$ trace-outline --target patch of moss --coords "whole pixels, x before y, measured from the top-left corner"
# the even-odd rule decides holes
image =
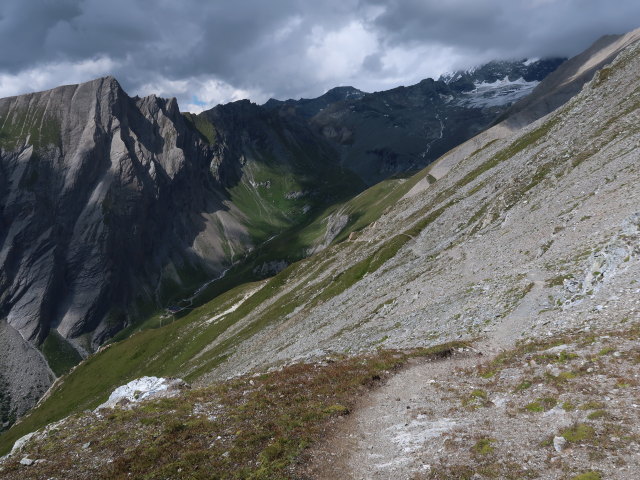
[[[592,412],[586,417],[590,420],[593,420],[601,418],[607,415],[605,410],[597,410]]]
[[[495,449],[494,444],[496,440],[493,438],[483,438],[478,440],[472,448],[472,452],[477,455],[484,456],[494,453]]]
[[[470,347],[470,342],[460,341],[454,341],[427,347],[422,347],[415,349],[410,353],[410,357],[426,357],[445,358],[450,356],[457,350],[458,350]]]
[[[546,286],[548,287],[563,286],[565,280],[569,280],[573,278],[573,275],[567,274],[563,274],[546,280]]]
[[[608,355],[615,352],[617,348],[610,346],[609,347],[605,347],[601,349],[598,353],[599,356],[603,356]]]
[[[602,475],[598,472],[593,471],[589,471],[584,473],[573,476],[571,480],[602,480]]]
[[[349,414],[350,412],[349,408],[343,405],[335,404],[324,409],[323,412],[328,415],[339,416],[343,416]]]
[[[525,409],[531,412],[542,412],[549,411],[557,405],[557,399],[550,397],[543,397],[545,398],[540,398],[526,405]]]
[[[594,428],[589,425],[582,423],[577,423],[571,427],[563,430],[560,432],[561,436],[565,438],[569,443],[579,443],[591,440],[595,437],[595,432]]]
[[[483,407],[487,407],[491,405],[491,401],[489,400],[487,392],[481,389],[475,389],[467,396],[462,399],[462,405],[465,407],[476,408]]]
[[[553,384],[560,385],[566,383],[570,380],[578,377],[580,375],[576,372],[570,371],[564,371],[555,376],[549,372],[545,372],[544,377],[547,382]]]
[[[602,409],[606,406],[603,402],[595,400],[590,400],[580,405],[580,410],[593,410]]]
[[[528,380],[524,380],[514,388],[513,392],[515,393],[523,391],[531,387],[532,386],[532,382]]]

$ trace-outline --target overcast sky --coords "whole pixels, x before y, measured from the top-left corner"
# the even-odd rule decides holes
[[[0,0],[0,97],[85,81],[109,74],[114,75],[130,95],[176,96],[183,111],[198,111],[221,103],[244,98],[261,103],[272,97],[281,99],[318,96],[333,86],[350,85],[369,92],[417,82],[421,79],[495,59],[576,55],[603,34],[622,33],[640,26],[640,0],[324,0],[317,2],[310,0]]]

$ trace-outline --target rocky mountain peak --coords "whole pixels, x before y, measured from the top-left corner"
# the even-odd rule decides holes
[[[153,96],[131,100],[113,77],[104,77],[86,83],[0,100],[0,140],[2,147],[0,168],[5,179],[0,190],[3,223],[13,227],[0,233],[0,283],[4,286],[0,295],[0,302],[9,322],[27,340],[43,339],[52,327],[66,337],[74,337],[89,329],[100,333],[82,348],[89,350],[117,325],[118,321],[100,322],[107,311],[128,297],[127,289],[121,291],[122,277],[115,284],[110,281],[140,261],[123,258],[109,258],[120,248],[132,255],[145,243],[154,244],[149,236],[155,228],[142,215],[149,215],[152,203],[170,194],[169,183],[194,165],[185,163],[187,155],[195,164],[207,155],[193,133],[187,129],[175,99],[167,100]],[[121,223],[140,222],[133,232],[120,231]],[[26,243],[19,238],[29,238],[34,242]]]

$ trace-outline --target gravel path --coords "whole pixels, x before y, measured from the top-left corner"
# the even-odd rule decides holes
[[[346,419],[333,436],[317,448],[313,456],[315,465],[310,468],[312,478],[331,480],[340,479],[391,479],[398,480],[411,479],[416,473],[428,471],[429,466],[419,458],[424,444],[459,425],[459,423],[443,416],[433,420],[429,414],[435,407],[434,403],[441,395],[436,389],[439,382],[451,379],[457,369],[468,368],[490,359],[502,350],[512,347],[529,325],[540,308],[540,295],[544,286],[540,272],[532,271],[526,276],[534,285],[513,311],[499,323],[487,330],[488,336],[477,342],[474,350],[460,353],[446,359],[433,361],[415,360],[406,369],[390,378],[385,385],[371,393],[354,413]]]

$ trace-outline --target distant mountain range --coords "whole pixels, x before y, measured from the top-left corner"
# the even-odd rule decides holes
[[[370,186],[392,175],[421,169],[447,151],[486,128],[511,104],[530,93],[535,86],[562,63],[564,59],[543,60],[508,62],[493,62],[471,70],[457,72],[437,80],[427,79],[415,85],[374,93],[364,93],[352,87],[338,87],[315,99],[307,99],[280,101],[271,99],[263,106],[277,111],[283,116],[295,116],[307,119],[313,131],[328,140],[337,151],[342,165],[358,174]]]

